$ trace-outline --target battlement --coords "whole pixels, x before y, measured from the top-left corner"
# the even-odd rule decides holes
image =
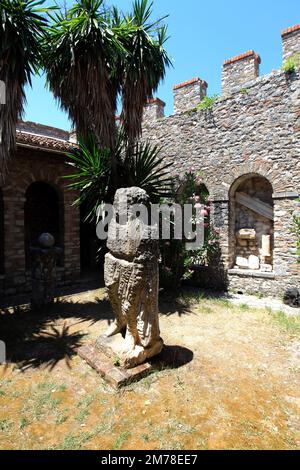
[[[222,69],[222,96],[229,96],[245,88],[251,83],[259,77],[259,69],[261,62],[260,56],[253,50],[248,51],[224,61]],[[207,82],[197,77],[187,81],[178,84],[173,87],[174,99],[174,114],[179,114],[184,112],[197,106],[206,95],[208,86]],[[295,54],[300,54],[300,24],[284,29],[281,33],[282,41],[282,56],[283,62]],[[145,108],[144,118],[147,122],[163,118],[165,103],[157,98],[150,99]]]

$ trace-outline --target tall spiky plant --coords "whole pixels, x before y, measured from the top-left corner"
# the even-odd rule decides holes
[[[0,129],[2,132],[0,147],[0,174],[3,179],[7,171],[7,163],[11,154],[15,151],[16,133],[16,126],[18,119],[22,117],[25,101],[25,94],[24,89],[27,84],[31,85],[31,80],[32,74],[37,72],[40,65],[41,53],[40,40],[43,35],[47,21],[43,14],[48,11],[48,8],[41,8],[45,0],[36,1],[34,0],[0,0],[0,80],[5,83],[6,96],[5,105],[0,105]]]
[[[141,135],[143,110],[146,102],[157,90],[159,83],[164,79],[167,67],[172,64],[165,49],[164,45],[167,40],[167,27],[161,24],[164,18],[151,22],[153,3],[148,4],[148,0],[135,0],[133,6],[133,11],[132,15],[127,16],[126,21],[131,28],[130,33],[125,39],[125,46],[128,53],[124,62],[124,77],[122,87],[122,102],[123,106],[122,115],[124,126],[125,135],[128,140],[129,145],[132,145],[135,141]]]
[[[48,31],[48,35],[45,45],[44,63],[50,89],[62,107],[68,114],[79,134],[83,137],[87,136],[91,131],[95,136],[101,148],[113,148],[116,140],[116,134],[115,117],[117,109],[117,98],[119,90],[119,84],[112,76],[112,69],[123,49],[116,34],[110,27],[103,0],[79,0],[66,14],[58,13],[52,16],[53,23]]]
[[[160,80],[164,78],[166,66],[171,63],[163,47],[166,37],[166,29],[161,24],[161,20],[151,23],[152,3],[148,5],[148,0],[138,0],[134,2],[132,15],[123,15],[115,8],[107,9],[103,0],[80,0],[65,14],[59,13],[52,17],[53,23],[49,29],[45,47],[44,62],[49,86],[63,109],[67,112],[78,132],[83,138],[91,132],[95,135],[99,149],[108,148],[111,152],[111,158],[114,176],[116,177],[116,162],[114,157],[117,135],[115,119],[118,99],[122,98],[123,108],[122,117],[127,142],[132,144],[140,134],[143,108],[147,100],[157,88]]]

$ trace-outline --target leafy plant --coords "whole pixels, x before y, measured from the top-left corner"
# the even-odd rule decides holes
[[[300,55],[298,54],[294,54],[286,59],[283,64],[282,69],[284,72],[290,74],[295,72],[298,67],[299,69],[300,65]]]
[[[16,126],[18,119],[22,117],[24,109],[25,97],[25,86],[31,83],[31,79],[33,74],[38,72],[41,62],[41,49],[40,40],[44,37],[47,20],[44,15],[50,8],[41,8],[45,1],[27,0],[0,0],[0,80],[5,83],[6,91],[6,102],[5,106],[0,106],[0,121],[2,129],[2,143],[0,147],[0,173],[4,176],[7,169],[7,162],[11,154],[15,150],[16,132]]]
[[[210,97],[209,96],[205,96],[197,107],[198,110],[207,110],[212,109],[214,105],[219,98],[219,95],[214,95]]]
[[[79,148],[68,154],[69,160],[69,165],[76,171],[64,177],[72,181],[68,186],[71,189],[75,189],[81,193],[74,204],[78,206],[82,204],[85,214],[86,221],[95,221],[98,207],[105,202],[113,202],[114,190],[110,184],[112,176],[112,169],[110,164],[111,152],[107,149],[99,150],[91,134],[88,139],[79,141]],[[116,166],[119,176],[120,187],[124,187],[137,186],[145,190],[149,195],[152,202],[158,202],[160,198],[170,194],[173,181],[169,174],[169,168],[172,163],[165,163],[159,155],[160,150],[157,146],[153,147],[148,143],[138,143],[128,149],[124,141],[122,132],[120,133],[117,147],[115,152],[116,162]]]
[[[200,173],[196,174],[192,168],[189,172],[186,172],[183,178],[180,182],[180,186],[173,196],[170,202],[175,202],[183,207],[186,204],[192,204],[195,210],[199,206],[203,206],[204,226],[204,242],[201,248],[196,250],[187,250],[186,245],[187,239],[178,240],[171,237],[171,240],[161,241],[161,255],[160,274],[161,284],[167,287],[178,288],[183,280],[186,280],[192,277],[197,267],[208,264],[211,258],[218,248],[218,241],[219,237],[218,230],[214,228],[210,220],[210,213],[211,209],[207,191]]]
[[[240,91],[241,94],[248,94],[248,90],[245,88],[241,88]]]

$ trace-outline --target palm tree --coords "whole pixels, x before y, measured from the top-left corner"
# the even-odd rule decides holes
[[[166,67],[171,63],[163,46],[166,39],[166,28],[162,25],[160,20],[153,23],[149,20],[152,13],[152,3],[148,5],[148,0],[135,0],[133,7],[133,14],[123,15],[115,8],[107,9],[103,0],[80,0],[65,14],[59,13],[52,16],[53,24],[49,27],[44,49],[44,62],[49,86],[61,106],[68,114],[79,135],[85,139],[92,131],[95,137],[99,149],[110,149],[113,178],[117,176],[115,153],[117,134],[115,118],[117,111],[118,98],[121,98],[123,106],[122,117],[127,142],[132,145],[140,134],[143,108],[147,100],[157,88],[160,80],[164,78]]]
[[[31,80],[32,74],[37,72],[40,65],[41,53],[40,40],[43,35],[47,21],[44,17],[43,13],[47,12],[49,8],[41,8],[45,0],[36,1],[32,0],[0,0],[0,80],[5,83],[6,95],[6,104],[0,106],[0,128],[2,131],[0,150],[0,174],[4,179],[7,169],[7,162],[10,156],[15,151],[16,129],[17,120],[22,117],[25,100],[25,94],[24,89],[27,84],[31,85]]]
[[[157,90],[159,83],[164,79],[166,71],[166,67],[170,66],[171,62],[165,49],[164,45],[167,40],[167,26],[161,25],[162,19],[151,23],[152,9],[153,3],[148,4],[148,0],[135,0],[133,6],[133,11],[132,15],[126,18],[127,24],[132,27],[129,34],[124,37],[123,43],[128,53],[125,57],[123,73],[122,94],[122,102],[123,106],[122,117],[124,125],[124,131],[130,145],[141,135],[143,110],[146,102]]]

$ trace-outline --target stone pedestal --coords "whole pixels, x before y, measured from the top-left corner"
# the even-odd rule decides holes
[[[119,362],[120,358],[114,350],[115,342],[113,338],[110,345],[110,339],[104,336],[100,336],[96,343],[84,345],[78,349],[77,354],[83,359],[109,384],[116,389],[126,386],[143,378],[149,374],[153,369],[153,365],[147,362],[130,369],[125,368],[120,366]]]
[[[57,259],[63,254],[63,249],[50,245],[54,244],[54,238],[50,243],[50,238],[44,237],[41,236],[39,240],[41,247],[31,247],[30,250],[32,261],[32,269],[31,273],[32,279],[32,287],[31,304],[33,308],[39,308],[53,302],[54,301],[56,282],[56,269]]]

